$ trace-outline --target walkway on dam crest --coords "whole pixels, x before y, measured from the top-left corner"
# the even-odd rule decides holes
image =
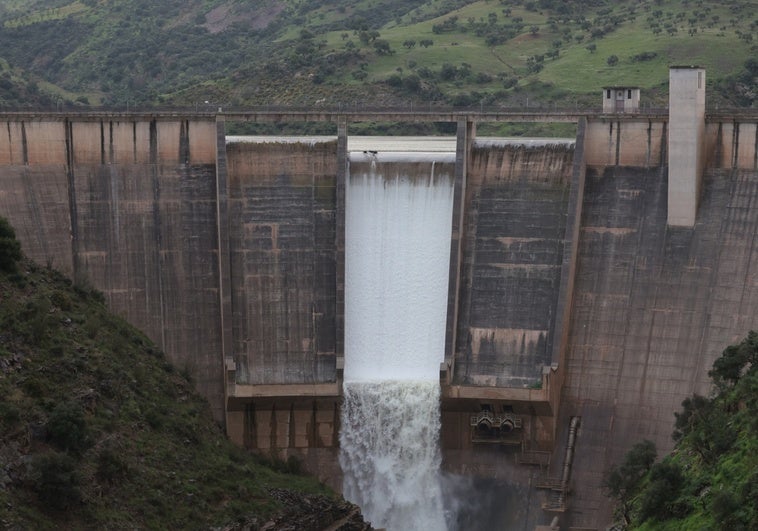
[[[155,120],[200,119],[265,123],[329,122],[333,123],[368,122],[468,122],[577,123],[580,118],[603,121],[637,121],[641,119],[668,121],[668,108],[648,108],[632,113],[603,113],[600,108],[552,108],[548,107],[496,109],[459,109],[419,105],[402,108],[353,108],[348,105],[332,107],[289,107],[269,106],[242,108],[228,108],[213,105],[214,109],[141,109],[133,110],[100,108],[76,110],[16,110],[0,111],[0,119],[13,121],[60,120],[74,119],[78,121],[125,120]],[[758,122],[758,109],[726,108],[706,110],[706,122],[737,120],[744,122]]]
[[[575,123],[582,117],[595,116],[607,116],[616,119],[637,119],[641,116],[659,120],[667,115],[665,109],[651,109],[640,113],[620,115],[602,115],[600,109],[555,109],[543,108],[462,110],[449,108],[420,108],[382,109],[314,108],[267,107],[240,109],[225,109],[221,107],[213,111],[181,109],[124,111],[104,109],[73,111],[47,111],[41,110],[0,112],[0,118],[14,120],[63,120],[74,117],[78,121],[97,121],[105,119],[154,119],[161,120],[221,118],[227,121],[274,122],[427,122],[552,122]]]

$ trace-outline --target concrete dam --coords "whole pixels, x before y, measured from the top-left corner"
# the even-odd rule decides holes
[[[603,475],[637,441],[652,439],[662,454],[672,447],[673,414],[688,395],[709,392],[708,369],[724,348],[758,326],[758,250],[754,244],[758,227],[758,112],[706,112],[698,68],[673,72],[670,108],[660,112],[426,112],[252,111],[241,113],[0,113],[0,214],[11,221],[27,255],[102,290],[111,309],[147,333],[177,365],[190,372],[232,440],[255,451],[283,458],[298,456],[308,470],[342,490],[345,383],[354,379],[358,362],[351,362],[354,299],[375,288],[354,282],[350,266],[373,250],[352,251],[351,178],[360,173],[430,179],[450,186],[441,302],[439,331],[414,317],[403,337],[428,334],[437,344],[431,378],[438,387],[439,457],[447,490],[439,498],[443,509],[460,504],[449,528],[533,530],[557,518],[562,529],[603,529],[612,522],[612,508],[600,489]],[[379,140],[349,136],[350,123],[361,121],[423,121],[456,123],[456,137],[434,141],[396,137],[390,149]],[[565,121],[578,124],[575,139],[535,141],[476,138],[477,122]],[[333,138],[227,138],[227,123],[235,121],[326,121],[336,125]],[[388,259],[402,252],[422,256],[422,243],[407,251],[391,248],[365,263],[378,275],[387,267],[389,290],[404,268]],[[403,221],[395,231],[404,238],[425,221]],[[399,360],[379,363],[395,376]],[[406,312],[428,313],[424,301]],[[368,297],[367,312],[385,299]],[[414,269],[438,267],[423,261]]]

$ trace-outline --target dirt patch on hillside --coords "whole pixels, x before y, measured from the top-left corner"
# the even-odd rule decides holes
[[[241,5],[235,2],[229,2],[222,4],[208,12],[206,15],[206,22],[203,26],[212,34],[222,32],[233,24],[241,23],[253,30],[258,30],[266,28],[286,7],[285,2],[280,1],[259,2],[252,5]]]

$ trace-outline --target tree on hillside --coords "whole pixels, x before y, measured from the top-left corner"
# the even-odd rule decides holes
[[[379,55],[391,55],[395,53],[391,48],[389,41],[382,39],[376,39],[373,44],[375,52]]]
[[[4,218],[0,216],[0,271],[10,273],[15,272],[17,268],[17,262],[22,258],[20,242],[16,238],[15,231],[8,221]]]
[[[752,330],[748,335],[741,343],[727,347],[724,351],[721,357],[714,362],[713,368],[708,374],[720,390],[726,390],[732,387],[742,378],[746,371],[753,371],[758,365],[758,333]]]
[[[653,465],[657,455],[655,445],[649,439],[635,445],[626,455],[620,466],[613,466],[604,481],[603,485],[608,495],[619,502],[617,510],[619,516],[625,524],[629,524],[631,520],[630,514],[636,497],[640,488],[642,480]]]

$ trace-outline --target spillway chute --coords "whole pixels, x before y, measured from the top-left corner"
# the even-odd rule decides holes
[[[401,529],[446,530],[439,473],[441,458],[439,445],[440,413],[439,367],[444,355],[453,193],[453,165],[442,157],[420,160],[368,152],[350,156],[350,172],[346,183],[345,290],[345,358],[340,461],[344,476],[344,496],[361,506],[363,514],[375,526],[390,530]]]

